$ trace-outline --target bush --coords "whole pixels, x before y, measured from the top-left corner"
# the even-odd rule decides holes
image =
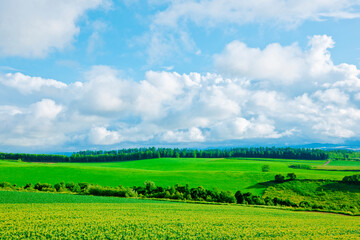
[[[12,188],[13,186],[8,182],[0,182],[0,187],[3,188]]]
[[[243,199],[244,203],[250,204],[253,204],[252,193],[248,192],[246,193],[244,193],[243,195],[244,201]]]
[[[59,183],[58,183],[54,185],[54,189],[55,188],[57,192],[61,192],[65,190],[66,186],[65,188],[65,183],[63,182]]]
[[[230,203],[236,203],[236,199],[232,192],[230,191],[221,191],[220,194],[220,198],[221,202]]]
[[[263,165],[262,168],[262,172],[270,172],[270,165]]]
[[[240,204],[244,203],[244,198],[241,192],[242,191],[238,191],[235,193],[235,197],[238,204]]]
[[[342,180],[342,182],[346,183],[355,184],[360,184],[360,174],[356,174],[356,175],[349,176],[345,176]]]
[[[297,176],[296,175],[295,173],[288,173],[287,176],[288,179],[291,180],[295,180]]]
[[[307,208],[311,206],[311,204],[309,202],[305,201],[301,201],[299,204],[299,206],[303,208]]]
[[[266,197],[264,200],[265,204],[271,206],[275,205],[274,204],[273,199],[269,198],[271,197]]]
[[[55,190],[51,184],[45,183],[36,183],[34,187],[34,189],[41,191],[48,191],[52,192],[55,191]]]
[[[275,176],[275,182],[281,183],[285,181],[285,177],[283,175],[279,174]]]
[[[32,183],[29,183],[25,185],[24,188],[25,189],[33,189],[33,187]]]
[[[301,164],[292,164],[294,165],[290,165],[289,168],[299,169],[303,169],[310,170],[313,168],[309,165]]]

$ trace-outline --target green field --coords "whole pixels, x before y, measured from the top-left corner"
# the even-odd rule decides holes
[[[286,211],[282,210],[250,207],[215,205],[206,205],[171,203],[145,203],[79,204],[74,203],[62,204],[54,203],[50,204],[0,204],[0,235],[2,239],[119,239],[250,239],[258,238],[263,239],[355,239],[360,237],[360,218],[354,217],[330,214]]]
[[[130,198],[107,197],[95,196],[78,195],[70,194],[48,193],[34,192],[28,192],[6,191],[0,191],[0,204],[11,203],[153,203],[151,202],[157,203],[161,203],[162,201],[147,200]]]
[[[332,161],[327,165],[332,166],[345,166],[360,167],[360,161],[342,161],[334,160],[336,161]]]
[[[275,175],[279,173],[285,175],[290,172],[294,172],[301,179],[327,179],[340,180],[346,175],[351,175],[346,171],[335,171],[292,169],[287,166],[293,164],[304,164],[314,166],[324,165],[325,161],[294,160],[274,159],[211,159],[189,158],[161,158],[159,159],[153,159],[123,162],[103,163],[30,163],[11,161],[0,161],[0,181],[6,181],[13,184],[22,185],[39,182],[55,184],[62,181],[69,182],[85,182],[107,186],[116,186],[121,185],[128,186],[141,185],[147,180],[153,181],[160,186],[169,186],[177,184],[188,184],[192,187],[202,186],[209,189],[216,188],[220,190],[230,190],[234,192],[238,190],[251,192],[255,194],[262,194],[266,186],[259,185],[258,183],[273,180]],[[262,172],[262,165],[270,165],[270,172]],[[360,161],[358,165],[351,166],[360,166]]]
[[[340,212],[359,215],[360,203],[360,185],[342,183],[342,182],[327,181],[297,180],[274,185],[266,189],[263,197],[269,197],[272,199],[276,198],[287,199],[299,206],[301,202],[305,201],[311,205],[321,206],[323,210],[335,212]]]

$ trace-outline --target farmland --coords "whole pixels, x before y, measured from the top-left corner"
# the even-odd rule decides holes
[[[295,212],[273,209],[220,205],[206,205],[171,203],[156,203],[80,204],[71,203],[65,204],[51,203],[53,204],[0,204],[0,234],[2,238],[11,239],[25,238],[30,239],[60,238],[91,239],[171,239],[217,239],[262,238],[288,239],[311,238],[322,239],[337,238],[350,239],[359,237],[360,225],[359,219],[355,217],[319,213]]]
[[[81,239],[141,239],[145,238],[160,239],[176,238],[183,239],[210,239],[271,238],[277,239],[296,238],[314,238],[318,239],[341,238],[349,239],[360,237],[360,228],[359,217],[313,212],[287,211],[283,209],[328,211],[350,214],[358,214],[358,200],[360,190],[344,183],[339,182],[344,176],[355,174],[360,162],[332,161],[325,166],[325,160],[308,160],[241,158],[158,158],[142,160],[100,163],[41,163],[1,160],[0,165],[1,181],[6,181],[18,186],[10,185],[12,189],[21,191],[0,191],[0,235],[6,239],[76,238]],[[289,200],[299,206],[305,201],[309,203],[309,207],[278,207],[285,205],[274,203],[270,206],[252,207],[233,203],[220,205],[208,204],[190,204],[134,198],[107,197],[71,194],[66,188],[64,193],[46,193],[33,189],[18,188],[28,183],[34,184],[38,182],[54,184],[62,181],[67,182],[96,184],[115,187],[122,185],[126,187],[141,186],[146,181],[154,181],[156,185],[166,187],[181,184],[193,187],[201,186],[210,189],[250,192],[264,198]],[[296,174],[298,180],[281,183],[274,182],[275,175],[280,174],[285,175],[291,172]],[[293,165],[307,168],[289,168]],[[149,195],[138,195],[144,197]]]
[[[0,161],[0,171],[1,181],[5,181],[20,185],[24,185],[28,183],[44,182],[54,184],[62,181],[71,182],[85,182],[107,186],[116,186],[120,185],[128,186],[141,185],[147,180],[153,181],[160,186],[169,186],[177,184],[188,184],[192,187],[202,186],[209,189],[216,188],[220,190],[229,190],[234,192],[238,190],[260,194],[262,194],[266,187],[257,183],[273,180],[276,174],[281,174],[285,175],[290,172],[296,173],[298,179],[325,179],[340,180],[346,175],[350,173],[346,171],[334,171],[295,169],[288,168],[292,164],[304,164],[315,167],[323,165],[326,161],[322,161],[277,159],[250,159],[246,158],[234,159],[172,158],[161,158],[159,159],[153,159],[121,162],[99,163],[34,163],[11,161]],[[262,172],[262,165],[268,165],[270,168],[269,172]],[[350,167],[356,167],[357,161]]]

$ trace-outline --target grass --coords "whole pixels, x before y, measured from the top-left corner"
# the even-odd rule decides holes
[[[295,181],[290,181],[272,186],[266,189],[263,197],[278,198],[285,200],[287,199],[294,203],[298,204],[304,200],[312,205],[315,204],[319,206],[323,206],[325,210],[332,210],[342,212],[347,212],[356,214],[360,214],[360,185],[348,184],[340,182],[327,180],[323,181],[307,180],[297,180]]]
[[[273,180],[276,174],[281,174],[285,175],[290,172],[295,172],[298,178],[307,179],[330,179],[339,180],[350,173],[341,171],[324,171],[296,169],[292,169],[287,166],[294,164],[305,164],[313,166],[323,165],[325,161],[292,160],[282,159],[216,159],[162,158],[160,159],[154,159],[124,162],[102,163],[31,163],[11,161],[0,161],[0,181],[5,181],[20,185],[24,185],[27,183],[45,182],[54,184],[62,181],[69,182],[86,182],[108,186],[116,186],[120,185],[129,186],[141,185],[147,180],[154,181],[157,185],[166,187],[177,184],[188,184],[192,187],[202,186],[208,189],[217,188],[220,190],[229,190],[234,192],[238,190],[245,192],[249,191],[255,194],[262,194],[266,186],[259,185],[258,183]],[[262,165],[270,165],[270,172],[262,172]]]
[[[347,166],[356,167],[360,167],[360,161],[341,161],[333,160],[327,165],[332,166]]]
[[[174,203],[170,204],[165,203],[159,204],[154,203],[104,204],[83,204],[0,204],[0,236],[5,239],[137,239],[335,239],[339,238],[346,239],[355,239],[359,237],[360,231],[359,218],[339,215],[317,213],[295,212],[272,209],[243,207],[237,206],[203,205],[183,204]]]
[[[52,193],[26,192],[8,191],[0,191],[0,204],[4,204],[13,203],[11,204],[20,203],[142,203],[146,203],[155,202],[159,203],[160,201],[147,200],[130,198],[106,197],[91,196],[79,195],[68,194]]]

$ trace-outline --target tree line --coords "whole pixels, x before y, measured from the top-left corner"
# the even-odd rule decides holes
[[[254,195],[250,192],[244,193],[238,191],[234,194],[230,191],[220,191],[216,188],[211,190],[201,186],[194,188],[190,188],[188,184],[182,185],[177,184],[173,186],[164,187],[158,186],[152,181],[145,181],[144,186],[125,187],[121,185],[117,187],[107,187],[85,183],[66,183],[62,182],[54,185],[47,183],[37,183],[34,185],[29,183],[22,187],[18,187],[7,182],[0,182],[0,188],[15,190],[19,190],[48,192],[71,193],[86,195],[102,196],[123,197],[134,197],[158,199],[170,199],[188,201],[204,202],[223,203],[232,203],[256,205],[275,205],[299,207],[298,205],[288,200],[272,199],[268,197],[264,199],[260,196]]]
[[[106,151],[94,151],[88,150],[74,153],[70,156],[50,154],[36,154],[14,153],[0,153],[0,159],[5,159],[20,160],[28,162],[111,162],[137,160],[159,158],[229,158],[233,157],[264,158],[300,159],[301,160],[325,160],[329,158],[329,153],[320,149],[300,148],[286,148],[264,147],[238,148],[225,148],[203,149],[193,149],[185,148],[181,149],[177,148],[158,148],[152,147],[150,148],[136,148],[116,150]]]
[[[321,205],[311,202],[303,201],[295,203],[288,199],[283,199],[276,197],[262,197],[249,192],[243,193],[237,190],[235,194],[230,191],[220,191],[215,188],[211,190],[201,186],[194,188],[190,188],[188,184],[184,185],[177,184],[172,186],[165,187],[157,186],[153,181],[145,181],[143,186],[125,187],[121,185],[117,187],[109,187],[85,183],[66,183],[62,182],[54,185],[47,183],[37,183],[34,185],[29,183],[22,187],[18,187],[7,182],[0,182],[0,188],[4,188],[9,190],[28,191],[54,192],[65,193],[73,193],[83,195],[122,197],[130,197],[158,199],[171,199],[183,201],[208,202],[211,203],[229,203],[255,205],[280,206],[284,206],[296,208],[304,208],[310,210],[323,210],[330,211],[334,210],[341,211],[349,211],[354,208],[346,205],[336,206]],[[280,184],[285,181],[296,181],[296,175],[293,173],[289,173],[286,178],[280,174],[275,176],[275,182]],[[349,184],[359,184],[360,175],[346,176],[341,182]]]

